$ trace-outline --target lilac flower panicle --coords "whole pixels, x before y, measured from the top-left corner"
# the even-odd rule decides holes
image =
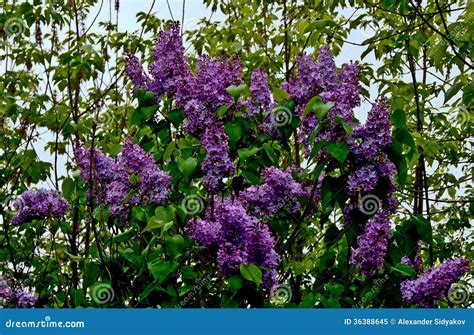
[[[31,190],[25,192],[15,201],[14,206],[18,212],[12,219],[13,224],[19,225],[33,220],[60,219],[69,211],[69,204],[59,192],[55,190],[38,189],[37,191]]]
[[[356,266],[359,271],[364,275],[369,277],[374,275],[377,271],[383,267],[383,260],[387,251],[388,241],[391,236],[390,227],[390,223],[388,214],[380,210],[378,213],[367,222],[364,233],[357,238],[357,247],[352,249],[351,264]]]
[[[16,292],[15,298],[17,306],[17,307],[22,308],[33,308],[35,305],[38,299],[36,296],[25,290],[18,290],[18,292]]]
[[[251,76],[250,83],[250,89],[251,95],[250,99],[246,101],[245,105],[247,106],[249,115],[253,117],[260,113],[269,111],[272,107],[272,97],[268,83],[268,76],[264,69],[258,69],[253,71]]]
[[[300,183],[294,180],[291,174],[291,170],[284,171],[275,167],[271,167],[264,170],[263,174],[264,184],[256,186],[252,186],[240,193],[240,197],[244,203],[252,206],[256,216],[264,215],[263,216],[272,215],[286,207],[289,211],[294,213],[300,209],[300,204],[296,201],[297,197],[303,197],[306,193]]]
[[[134,55],[130,55],[126,58],[125,65],[125,70],[133,84],[133,90],[142,89],[147,89],[150,83],[150,79],[148,75],[143,68],[138,58]]]
[[[362,140],[361,144],[360,144],[353,149],[356,155],[360,155],[368,159],[372,159],[379,155],[381,149],[388,147],[391,143],[391,133],[390,110],[388,105],[388,101],[385,97],[380,97],[373,106],[371,110],[369,111],[366,123],[361,127],[354,129],[353,136]]]
[[[458,281],[470,268],[468,260],[461,258],[457,258],[452,260],[447,260],[438,267],[427,268],[419,277],[413,280],[408,279],[402,282],[400,287],[404,301],[405,301],[411,304],[415,304],[421,307],[435,307],[438,300],[442,299],[445,296],[452,284]]]
[[[19,308],[33,308],[38,300],[37,296],[31,293],[27,290],[22,288],[15,288],[11,287],[7,280],[3,278],[0,278],[0,302],[4,301],[15,305]]]
[[[202,246],[209,247],[213,245],[219,245],[223,243],[223,236],[222,225],[218,222],[213,222],[209,220],[205,220],[197,219],[198,220],[191,219],[188,223],[185,229],[186,233],[191,237],[202,245]]]
[[[230,276],[238,271],[240,264],[246,264],[253,263],[262,268],[263,274],[263,286],[267,292],[271,295],[277,283],[277,279],[276,268],[278,264],[278,256],[274,250],[274,240],[270,233],[267,225],[261,223],[255,218],[248,214],[244,206],[239,200],[226,198],[222,201],[215,198],[215,209],[212,220],[209,214],[207,220],[190,220],[185,229],[188,234],[200,244],[210,250],[217,250],[216,256],[217,260],[219,273],[224,277]]]
[[[231,276],[233,274],[238,273],[238,271],[240,264],[246,263],[247,255],[245,251],[238,248],[232,244],[227,242],[228,243],[223,244],[217,253],[217,258],[219,266],[218,269],[220,274],[225,277]]]
[[[378,177],[376,169],[374,165],[368,164],[357,170],[349,175],[347,181],[347,190],[350,195],[354,196],[360,193],[366,193],[372,191],[375,187],[378,181]]]
[[[149,71],[154,80],[149,84],[149,89],[155,93],[158,98],[165,93],[173,97],[186,83],[187,78],[192,74],[184,54],[185,51],[180,31],[180,26],[179,22],[174,22],[163,31],[159,33],[159,37],[155,40],[156,44],[152,52],[153,63],[151,65]]]
[[[276,270],[279,260],[278,255],[274,249],[275,242],[271,234],[267,225],[257,222],[255,222],[250,231],[248,246],[247,251],[248,255],[247,262],[255,264],[267,270],[263,272],[263,286],[271,293],[273,292],[278,283],[277,274]]]
[[[205,187],[208,191],[213,192],[217,191],[223,178],[232,175],[234,172],[234,164],[230,159],[229,155],[228,138],[224,131],[222,123],[215,123],[204,131],[201,136],[201,141],[207,153],[207,154],[201,166],[201,169],[205,175],[203,181]]]
[[[93,178],[97,183],[103,194],[104,203],[111,205],[109,209],[109,214],[114,218],[118,218],[124,222],[127,220],[127,214],[132,206],[141,203],[147,204],[152,203],[157,204],[165,200],[171,189],[171,177],[165,172],[159,169],[156,165],[153,155],[145,152],[139,145],[133,143],[128,137],[116,162],[111,158],[104,155],[99,149],[95,148],[94,153]],[[90,177],[90,149],[84,146],[77,146],[75,152],[77,163],[81,169],[81,177],[87,182]],[[123,204],[123,200],[133,189],[137,193],[129,199]],[[132,184],[130,181],[131,174],[137,176],[139,181]]]

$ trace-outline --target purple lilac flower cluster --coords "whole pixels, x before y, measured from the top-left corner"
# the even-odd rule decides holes
[[[19,198],[14,202],[14,206],[18,213],[13,217],[12,222],[17,225],[32,221],[33,220],[44,220],[49,218],[56,219],[61,219],[66,214],[70,207],[68,203],[57,190],[38,189],[37,191],[29,190],[21,194]]]
[[[134,90],[139,88],[152,91],[159,102],[163,94],[167,94],[173,97],[179,90],[186,90],[186,78],[193,76],[186,59],[184,55],[185,50],[182,41],[179,23],[175,22],[170,25],[167,29],[159,33],[159,37],[155,40],[156,44],[152,51],[152,56],[153,62],[149,68],[149,74],[144,70],[137,57],[133,55],[129,55],[126,60],[125,69],[128,75],[132,81]]]
[[[171,177],[165,172],[159,169],[156,165],[153,155],[145,152],[139,145],[135,144],[127,137],[117,161],[104,155],[99,149],[95,148],[94,151],[93,167],[90,166],[91,158],[90,156],[91,150],[83,145],[77,145],[75,150],[77,163],[81,170],[81,177],[87,182],[92,179],[94,190],[93,194],[99,193],[96,200],[100,203],[105,203],[111,205],[109,212],[112,217],[126,220],[127,215],[122,215],[129,212],[130,207],[139,203],[147,204],[152,203],[157,204],[162,202],[167,196],[171,187]],[[128,197],[131,192],[135,192],[132,197]],[[93,176],[89,175],[92,170]],[[94,189],[98,187],[98,192]],[[127,202],[123,201],[127,197]],[[130,178],[133,176],[137,178]]]
[[[438,300],[442,299],[446,294],[451,285],[459,280],[470,268],[469,261],[461,258],[458,258],[446,261],[439,266],[426,269],[416,280],[406,280],[402,282],[400,287],[402,294],[404,300],[411,304],[415,304],[422,307],[435,307]]]
[[[252,186],[240,193],[241,201],[245,204],[251,206],[256,216],[266,216],[273,215],[284,207],[288,209],[289,212],[294,213],[300,209],[300,204],[295,200],[299,197],[307,195],[300,183],[294,180],[291,173],[291,169],[284,171],[275,167],[271,167],[264,170],[263,174],[264,184],[256,186]]]
[[[391,236],[389,215],[383,211],[379,211],[376,215],[371,218],[366,224],[364,233],[357,238],[357,247],[352,250],[351,264],[356,266],[359,271],[366,276],[373,276],[377,271],[383,267],[383,260],[387,250],[388,241]]]
[[[353,117],[353,108],[360,104],[359,94],[360,88],[358,77],[359,77],[359,68],[357,64],[353,63],[345,64],[338,74],[332,51],[327,47],[322,47],[319,51],[317,63],[311,56],[303,54],[298,56],[297,61],[298,72],[296,76],[283,84],[283,88],[288,92],[290,96],[296,103],[296,110],[299,116],[302,117],[303,110],[311,98],[319,95],[325,103],[332,102],[335,104],[328,114],[330,125],[318,133],[315,140],[337,140],[346,136],[341,126],[338,122],[338,117],[350,125],[354,126]],[[311,143],[309,143],[309,139],[320,122],[312,112],[303,119],[299,136],[300,140],[306,147],[306,154],[309,155]]]
[[[190,220],[187,225],[186,230],[189,235],[203,246],[210,250],[214,250],[217,259],[219,272],[222,276],[227,277],[239,272],[239,264],[247,264],[252,263],[264,269],[263,280],[263,286],[271,295],[277,283],[277,277],[276,268],[278,264],[278,255],[273,249],[275,243],[267,225],[259,222],[257,218],[250,216],[247,212],[243,204],[237,199],[226,198],[222,202],[217,200],[215,210],[211,219],[210,215],[204,220]]]
[[[249,116],[254,117],[263,112],[268,112],[272,108],[273,102],[272,95],[268,83],[268,76],[264,69],[257,69],[252,72],[250,80],[250,88],[251,98],[247,100],[245,104],[248,110]]]
[[[207,154],[201,166],[202,170],[205,174],[203,181],[205,188],[211,192],[216,192],[223,177],[232,175],[234,171],[234,165],[229,156],[228,138],[224,131],[223,125],[219,122],[212,125],[202,132],[201,141],[203,146],[207,152]]]
[[[33,308],[35,305],[38,299],[35,295],[29,292],[28,290],[19,288],[12,288],[9,284],[7,280],[3,278],[0,278],[0,300],[7,302],[14,305],[19,308]]]

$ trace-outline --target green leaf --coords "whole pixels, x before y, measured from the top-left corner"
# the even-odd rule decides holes
[[[244,160],[256,154],[260,149],[261,148],[255,147],[251,148],[247,148],[239,149],[238,151],[238,155],[240,158],[240,159]]]
[[[181,124],[184,119],[184,115],[182,110],[178,109],[173,109],[175,110],[170,111],[167,116],[170,121],[172,122],[175,127],[177,127]]]
[[[190,157],[184,160],[182,159],[181,158],[178,162],[178,169],[182,172],[184,176],[188,177],[192,175],[192,174],[195,170],[198,164],[198,160],[194,157]]]
[[[345,289],[344,285],[340,284],[341,283],[336,283],[336,284],[329,286],[329,288],[330,296],[333,298],[338,298],[344,293]]]
[[[244,84],[242,84],[238,86],[231,85],[226,89],[229,94],[233,97],[235,101],[237,101],[242,93],[246,90],[247,86]]]
[[[253,282],[259,286],[262,280],[262,273],[260,269],[254,264],[250,264],[246,265],[244,264],[240,264],[240,272],[243,278],[247,279],[249,281]]]
[[[178,263],[174,261],[170,261],[158,260],[159,261],[155,261],[148,263],[148,268],[150,272],[153,276],[156,282],[159,284],[163,283],[168,277],[171,274],[179,267]]]
[[[276,88],[273,88],[273,94],[274,98],[278,101],[282,101],[288,98],[289,96],[288,92],[285,91],[278,87],[274,87]]]
[[[179,255],[181,251],[184,247],[184,238],[180,235],[174,235],[169,238],[168,238],[167,242],[168,252],[170,256],[175,257]]]
[[[342,165],[345,161],[349,152],[349,147],[347,143],[345,142],[336,142],[338,143],[333,142],[329,142],[326,146],[327,149],[330,154],[340,162]]]
[[[406,128],[406,116],[404,110],[400,109],[396,109],[391,115],[391,120],[393,124],[396,128]]]
[[[413,218],[414,223],[419,236],[420,240],[429,244],[433,243],[432,242],[432,227],[430,221],[420,216],[418,216]]]
[[[452,97],[456,95],[463,86],[463,84],[462,82],[458,82],[452,86],[446,91],[444,103],[447,103]]]
[[[242,137],[243,133],[242,125],[238,122],[237,122],[230,121],[225,124],[225,131],[229,138],[229,144],[231,147],[235,147],[237,143],[240,139]]]
[[[353,129],[352,128],[352,127],[341,118],[338,116],[336,116],[335,119],[336,122],[342,126],[346,133],[350,136],[352,136]]]
[[[272,164],[277,165],[278,163],[278,158],[273,148],[270,143],[264,143],[262,147],[269,158],[271,160]]]
[[[402,276],[403,277],[412,277],[416,275],[416,273],[414,269],[410,266],[400,263],[393,267],[392,265],[391,270],[391,271],[396,273]]]
[[[317,116],[319,120],[323,119],[334,105],[334,103],[332,102],[324,103],[320,96],[314,96],[306,105],[304,109],[303,116],[304,117],[306,117],[310,112],[315,111]]]
[[[236,275],[229,277],[227,280],[230,286],[232,292],[237,292],[243,285],[243,281],[241,276]]]
[[[75,186],[74,182],[72,178],[65,178],[62,183],[62,192],[64,197],[66,198],[70,198],[74,192],[75,190]]]

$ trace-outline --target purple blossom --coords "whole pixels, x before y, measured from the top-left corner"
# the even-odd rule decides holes
[[[387,250],[388,240],[391,236],[390,227],[390,223],[388,214],[382,211],[378,211],[367,223],[363,235],[359,236],[357,240],[357,248],[353,248],[352,251],[351,264],[356,266],[359,271],[364,275],[369,277],[374,275],[377,271],[383,267],[383,260]]]
[[[131,80],[133,84],[133,90],[142,89],[147,89],[149,84],[151,80],[148,75],[143,68],[138,58],[134,55],[130,55],[126,58],[125,65],[125,70],[127,74]]]
[[[215,245],[219,245],[223,243],[223,236],[222,225],[218,222],[214,222],[209,220],[205,220],[197,219],[198,220],[191,219],[188,223],[185,229],[186,233],[200,244],[205,247],[209,247]]]
[[[133,143],[130,138],[126,138],[120,155],[116,163],[112,158],[106,156],[98,149],[94,148],[94,160],[93,173],[94,179],[104,194],[103,198],[105,203],[110,205],[109,214],[114,218],[118,218],[124,223],[126,222],[127,214],[132,206],[140,203],[147,204],[151,203],[156,204],[161,203],[167,196],[171,188],[171,177],[165,172],[159,169],[156,165],[153,155],[144,151],[139,145]],[[84,146],[77,146],[75,151],[77,163],[81,169],[81,176],[87,182],[90,177],[90,150]],[[131,191],[135,191],[135,194],[129,197],[124,203],[124,199]],[[136,177],[134,182],[132,176]]]
[[[207,220],[190,220],[186,227],[186,232],[194,239],[209,250],[217,250],[215,255],[217,259],[219,272],[222,276],[227,277],[238,271],[239,265],[253,263],[262,268],[263,274],[263,286],[269,294],[271,294],[277,282],[276,268],[278,264],[278,256],[274,250],[274,240],[267,226],[248,214],[244,206],[239,200],[227,198],[222,201],[215,199],[215,209],[213,214],[207,213]]]
[[[154,80],[149,84],[149,90],[155,93],[158,98],[165,93],[173,97],[183,86],[187,85],[186,80],[192,74],[184,54],[185,52],[181,35],[179,22],[174,22],[163,31],[159,33],[159,37],[155,40],[156,44],[152,52],[153,63],[151,65],[149,71]]]
[[[95,184],[97,182],[103,185],[105,185],[116,179],[119,168],[113,159],[104,155],[100,149],[96,148],[92,151],[84,145],[75,142],[74,151],[77,165],[82,169],[80,174],[83,180],[87,183],[91,182]],[[93,163],[91,169],[91,154],[93,154]]]
[[[361,193],[366,193],[372,191],[375,187],[377,183],[378,179],[378,175],[375,166],[372,164],[368,164],[357,170],[349,175],[347,181],[347,188],[348,192],[351,196],[355,196]]]
[[[267,225],[255,221],[254,224],[251,228],[249,236],[247,251],[248,255],[247,262],[255,264],[260,267],[266,269],[263,274],[263,279],[262,279],[264,288],[271,294],[274,290],[278,282],[276,269],[278,265],[279,258],[274,249],[275,242],[271,234]]]
[[[21,290],[16,291],[14,300],[16,301],[17,307],[22,308],[33,308],[35,305],[38,299],[36,296],[29,292],[21,289]]]
[[[455,259],[446,261],[439,266],[426,269],[417,279],[412,280],[408,279],[402,282],[400,286],[403,298],[406,302],[424,307],[432,307],[436,306],[438,300],[442,299],[446,294],[451,285],[456,282],[470,269],[468,261],[459,257]]]
[[[390,111],[386,97],[380,97],[373,106],[371,110],[369,111],[366,123],[362,126],[354,130],[353,134],[354,138],[361,140],[361,143],[352,148],[355,154],[363,157],[367,159],[373,159],[379,155],[380,151],[390,145],[391,141],[391,125],[389,117]]]
[[[68,203],[57,190],[38,189],[37,191],[29,190],[25,192],[15,201],[14,206],[18,213],[13,217],[12,222],[17,225],[32,221],[33,220],[45,220],[50,218],[59,220],[59,219],[63,218],[66,213],[70,208]]]
[[[38,299],[35,295],[29,292],[28,290],[20,288],[12,288],[6,279],[0,277],[0,299],[14,305],[19,308],[33,308],[35,305]]]
[[[220,274],[225,277],[228,277],[238,272],[240,264],[246,263],[247,253],[243,250],[237,247],[230,243],[225,243],[219,250],[217,253],[218,269]]]
[[[183,93],[178,94],[177,104],[182,107],[187,118],[187,123],[185,129],[189,132],[200,132],[213,124],[216,120],[216,110],[223,105],[230,105],[233,101],[232,96],[227,92],[227,88],[232,85],[240,85],[242,81],[242,67],[237,58],[229,59],[222,57],[218,59],[213,59],[207,56],[204,56],[200,58],[197,68],[197,77],[189,77],[187,83],[189,90]]]
[[[291,174],[291,170],[284,171],[275,167],[271,167],[264,170],[263,174],[264,184],[256,186],[252,186],[240,193],[240,197],[243,203],[251,205],[256,216],[265,216],[272,215],[284,208],[286,208],[293,213],[299,210],[300,205],[296,197],[302,197],[307,194],[300,183],[294,180]]]
[[[245,105],[247,106],[249,115],[253,117],[260,113],[269,111],[272,107],[272,97],[269,86],[267,81],[268,77],[267,73],[262,69],[258,69],[254,71],[253,70],[250,81],[250,86],[251,98],[246,101]]]
[[[224,131],[222,123],[215,123],[203,131],[201,137],[201,141],[207,153],[206,157],[201,165],[201,169],[205,174],[203,181],[205,187],[208,191],[213,192],[217,191],[221,182],[224,177],[232,175],[234,171],[234,165],[229,156],[228,138]]]

